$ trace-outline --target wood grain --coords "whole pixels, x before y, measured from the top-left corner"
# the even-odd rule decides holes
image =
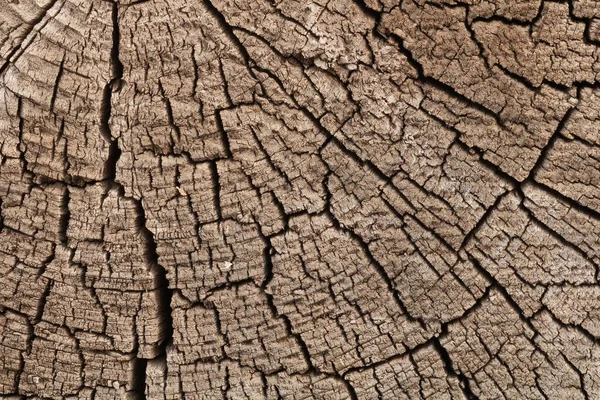
[[[0,398],[13,399],[559,399],[600,399],[600,3],[596,0],[246,0],[0,0]]]

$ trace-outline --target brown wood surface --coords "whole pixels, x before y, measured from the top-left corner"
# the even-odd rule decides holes
[[[0,0],[0,399],[435,399],[529,399],[600,400],[600,0]]]

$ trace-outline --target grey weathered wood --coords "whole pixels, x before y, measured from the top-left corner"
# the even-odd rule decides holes
[[[593,0],[547,1],[495,0],[302,0],[0,0],[0,397],[10,399],[181,399],[600,399],[600,89],[600,2]]]

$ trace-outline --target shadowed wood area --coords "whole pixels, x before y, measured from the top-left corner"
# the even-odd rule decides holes
[[[215,399],[600,400],[600,0],[0,0],[0,399],[80,399]]]

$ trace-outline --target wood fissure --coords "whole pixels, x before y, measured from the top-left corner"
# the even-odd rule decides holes
[[[0,374],[0,397],[24,399],[491,399],[600,399],[600,3],[596,0],[427,0],[198,0],[10,0],[0,4]]]

